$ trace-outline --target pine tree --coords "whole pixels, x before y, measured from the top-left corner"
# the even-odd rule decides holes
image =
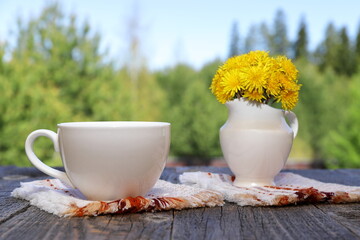
[[[289,43],[287,35],[286,18],[284,12],[280,9],[279,9],[276,14],[272,31],[272,33],[269,38],[270,48],[271,53],[275,55],[287,55],[288,53]]]
[[[356,38],[355,47],[355,51],[357,56],[360,57],[360,23],[359,25]]]
[[[336,53],[336,60],[334,63],[333,67],[335,71],[339,74],[350,76],[354,74],[356,66],[354,60],[354,52],[352,51],[352,47],[348,36],[346,27],[343,27],[340,31],[339,40],[340,40]]]
[[[255,25],[251,25],[245,39],[244,48],[244,52],[247,53],[250,51],[255,50],[257,47],[256,41],[257,39],[255,34],[257,30],[257,26]]]
[[[144,51],[144,32],[137,6],[136,5],[128,20],[126,35],[126,41],[128,44],[125,55],[127,55],[126,63],[123,69],[125,73],[122,73],[122,82],[126,85],[130,95],[130,99],[124,103],[130,108],[131,114],[128,120],[145,120],[149,121],[158,119],[160,116],[163,93],[162,93],[161,89],[153,75],[148,68],[146,57]],[[159,106],[155,110],[154,106]]]
[[[252,50],[262,50],[269,51],[269,39],[270,35],[268,27],[266,23],[262,23],[259,25],[253,25],[249,28],[245,41],[244,48],[244,52],[248,52]]]
[[[238,26],[237,22],[233,22],[231,33],[230,44],[229,52],[228,56],[231,57],[235,56],[240,54],[240,38],[239,33]]]
[[[23,140],[31,131],[41,128],[56,130],[56,123],[67,121],[77,121],[96,120],[88,99],[99,93],[99,88],[90,93],[90,87],[95,82],[100,82],[105,85],[111,76],[104,75],[109,69],[108,65],[104,63],[103,55],[99,53],[99,45],[100,37],[92,32],[88,23],[80,24],[74,16],[65,16],[61,10],[58,4],[49,4],[41,11],[40,15],[33,17],[27,21],[19,20],[17,28],[13,30],[18,39],[13,48],[9,48],[7,53],[10,57],[4,63],[4,68],[0,69],[0,112],[0,159],[2,164],[31,165],[24,154]],[[53,144],[49,141],[39,139],[34,146],[39,158],[46,162],[53,159],[58,160],[55,164],[60,164],[60,159],[54,155]],[[112,106],[108,102],[106,106]]]
[[[273,39],[269,26],[264,22],[262,22],[259,26],[257,32],[258,32],[257,43],[259,46],[259,48],[268,51],[272,51],[272,44],[273,46],[272,39]]]
[[[355,58],[356,67],[356,71],[360,71],[360,23],[359,25],[356,38],[355,43],[355,54],[356,60]]]
[[[325,34],[325,38],[321,44],[317,47],[315,54],[316,59],[320,70],[323,71],[328,68],[333,68],[333,67],[336,63],[336,59],[337,49],[339,45],[340,39],[339,41],[339,36],[337,32],[333,23],[329,23],[327,26]]]
[[[306,23],[304,18],[302,18],[300,24],[298,33],[297,38],[295,42],[294,51],[294,55],[295,59],[303,58],[308,59],[308,39]]]

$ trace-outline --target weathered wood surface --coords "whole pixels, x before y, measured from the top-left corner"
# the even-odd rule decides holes
[[[316,204],[281,207],[241,207],[227,202],[224,207],[190,209],[189,210],[117,215],[77,218],[60,218],[32,206],[26,201],[15,199],[10,196],[11,191],[18,186],[21,181],[31,181],[37,179],[47,178],[44,174],[33,168],[0,167],[0,239],[130,239],[265,239],[360,239],[360,204]],[[342,170],[297,170],[293,172],[322,181],[360,186],[360,170],[354,169]],[[186,171],[204,171],[230,173],[229,169],[225,168],[199,167],[179,167],[177,168],[167,168],[161,178],[176,183],[180,174]]]

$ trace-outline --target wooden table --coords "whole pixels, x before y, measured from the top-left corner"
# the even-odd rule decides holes
[[[30,205],[27,201],[12,198],[10,194],[13,189],[19,186],[20,181],[28,181],[47,178],[44,174],[33,168],[19,168],[10,166],[0,168],[0,239],[89,239],[242,239],[360,239],[360,203],[346,204],[315,204],[280,207],[241,207],[231,203],[227,203],[222,207],[190,209],[190,210],[118,215],[110,215],[94,217],[72,218],[60,218]],[[292,170],[304,176],[323,181],[351,185],[360,186],[360,170],[356,169],[348,170]],[[161,178],[173,182],[178,182],[178,175],[186,171],[205,171],[221,173],[230,173],[229,168],[197,167],[180,167],[176,168],[166,168]]]

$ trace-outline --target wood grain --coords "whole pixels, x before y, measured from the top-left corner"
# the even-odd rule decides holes
[[[21,181],[30,181],[47,177],[37,170],[33,168],[0,167],[0,239],[153,239],[304,239],[360,239],[360,203],[346,204],[324,204],[278,207],[241,207],[231,203],[227,203],[222,207],[190,209],[179,211],[170,211],[154,213],[144,213],[77,218],[60,218],[32,206],[26,201],[12,198],[10,194],[13,189],[19,186]],[[358,186],[360,185],[360,169],[340,169],[338,170],[291,170],[301,175],[322,181]],[[174,183],[178,182],[178,175],[187,171],[205,171],[219,173],[231,173],[228,168],[201,167],[182,167],[178,168],[167,168],[160,178]]]

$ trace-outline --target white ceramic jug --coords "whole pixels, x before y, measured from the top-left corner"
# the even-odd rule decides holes
[[[220,128],[220,141],[223,154],[225,159],[231,170],[235,175],[234,185],[241,187],[261,186],[268,185],[274,185],[274,176],[279,173],[285,164],[291,150],[292,144],[298,130],[298,123],[296,115],[292,112],[274,108],[267,105],[246,101],[243,99],[236,99],[225,104],[229,110],[229,114],[226,123]],[[286,122],[285,117],[287,117],[289,124]]]

